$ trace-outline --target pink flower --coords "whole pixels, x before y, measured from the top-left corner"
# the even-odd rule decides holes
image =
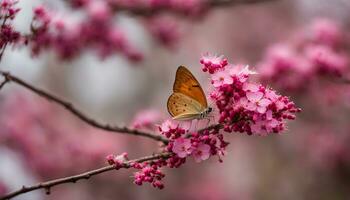
[[[229,74],[234,77],[237,77],[239,81],[244,82],[245,82],[250,75],[257,74],[255,73],[257,72],[250,70],[248,65],[229,65]]]
[[[172,150],[178,157],[183,158],[184,158],[191,154],[192,150],[191,146],[191,140],[189,139],[179,138],[174,141],[174,142]]]
[[[214,74],[213,73],[212,79],[212,83],[214,87],[220,87],[224,85],[225,85],[229,84],[228,85],[233,83],[233,79],[230,75],[230,74],[225,71],[219,71]]]
[[[177,128],[178,126],[179,125],[175,122],[171,120],[165,120],[167,121],[163,122],[161,126],[159,126],[160,131],[163,132],[168,132]]]
[[[228,64],[227,59],[223,59],[223,56],[217,56],[209,53],[205,53],[200,60],[200,62],[203,66],[202,69],[205,73],[207,71],[211,74],[212,74],[220,69],[224,68],[227,64]]]
[[[247,92],[256,92],[260,89],[259,88],[257,84],[249,83],[245,83],[244,82],[243,87],[242,89]]]
[[[269,99],[265,98],[263,93],[259,91],[255,92],[247,92],[246,95],[248,101],[246,105],[246,107],[248,110],[255,111],[255,110],[259,112],[260,113],[265,113],[267,109],[267,107],[271,102]]]
[[[199,144],[197,148],[192,152],[193,157],[196,162],[200,162],[206,160],[210,157],[210,146],[206,144],[202,144],[204,143],[200,144]]]

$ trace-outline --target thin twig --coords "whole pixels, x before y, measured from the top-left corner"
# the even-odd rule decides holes
[[[22,188],[7,194],[4,196],[0,197],[0,200],[6,200],[25,193],[32,191],[41,189],[45,189],[46,193],[50,195],[50,189],[55,186],[67,183],[75,183],[79,180],[86,179],[88,179],[93,176],[96,175],[115,169],[115,166],[111,165],[109,165],[104,167],[83,173],[76,175],[57,179],[45,182],[39,183],[35,185],[29,186],[22,186]],[[162,153],[154,155],[144,157],[137,159],[131,160],[123,163],[123,165],[121,165],[121,168],[130,168],[132,163],[138,162],[139,163],[155,160],[162,159],[167,159],[170,155],[171,157],[171,153]]]
[[[94,127],[107,131],[121,133],[134,135],[141,136],[153,139],[153,140],[160,141],[164,143],[168,143],[168,140],[160,135],[155,135],[155,134],[142,131],[136,129],[132,129],[127,127],[114,126],[107,124],[103,124],[94,120],[83,113],[72,105],[71,103],[61,99],[58,97],[43,90],[37,88],[33,86],[21,79],[7,72],[0,71],[0,74],[3,75],[8,82],[13,82],[37,94],[38,95],[56,103],[63,107],[77,117],[88,124]]]
[[[3,82],[1,82],[0,87],[0,91],[2,89],[5,84],[9,82],[9,81],[5,76]]]

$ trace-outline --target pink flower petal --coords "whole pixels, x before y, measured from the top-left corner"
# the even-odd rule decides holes
[[[271,102],[271,101],[265,98],[264,98],[262,99],[258,102],[259,107],[260,106],[263,107],[267,107]]]
[[[263,93],[261,92],[247,92],[246,95],[247,99],[252,102],[256,103],[257,102],[263,97]]]

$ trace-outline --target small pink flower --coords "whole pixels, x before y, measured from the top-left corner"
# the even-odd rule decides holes
[[[228,85],[233,83],[233,79],[230,75],[230,74],[225,71],[219,71],[215,73],[212,77],[212,83],[214,87],[220,87],[224,85]]]
[[[189,139],[179,138],[174,141],[174,142],[172,150],[177,156],[181,158],[185,158],[186,156],[190,155],[192,151],[191,146],[191,140]]]
[[[255,92],[248,92],[247,91],[246,96],[248,100],[247,108],[248,110],[255,111],[255,110],[262,114],[263,113],[265,113],[267,109],[267,107],[271,102],[269,99],[265,98],[263,93],[259,91]]]
[[[224,59],[223,56],[219,56],[208,53],[205,53],[200,60],[200,62],[203,66],[202,69],[205,73],[207,71],[211,74],[216,73],[214,72],[218,71],[218,70],[223,68],[228,64],[227,59]]]
[[[192,153],[193,157],[196,162],[200,162],[206,160],[210,157],[210,146],[206,144],[203,144],[203,143],[199,145],[198,146]]]
[[[207,66],[210,65],[217,66],[215,67],[220,67],[223,60],[223,56],[222,55],[220,56],[214,55],[209,53],[205,53],[200,60],[200,63]]]
[[[232,76],[237,77],[240,82],[245,82],[250,75],[256,74],[256,72],[251,70],[250,70],[248,65],[230,65],[229,68],[229,74]]]
[[[173,121],[169,120],[165,120],[167,121],[163,122],[161,126],[159,126],[160,131],[163,132],[170,132],[168,131],[173,130],[177,128],[178,126],[178,124]]]
[[[243,87],[242,89],[247,92],[257,92],[259,90],[259,86],[257,84],[249,83],[245,83],[244,82]]]

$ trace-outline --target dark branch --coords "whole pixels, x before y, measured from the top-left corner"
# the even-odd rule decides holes
[[[86,179],[88,179],[93,176],[115,169],[115,166],[111,165],[109,165],[104,167],[76,175],[57,179],[45,182],[39,183],[35,185],[29,186],[22,186],[22,188],[7,194],[5,196],[1,197],[0,196],[0,200],[6,200],[25,193],[32,191],[41,189],[45,189],[46,193],[49,194],[51,188],[57,185],[59,185],[67,183],[75,183],[79,180]],[[137,159],[124,162],[121,166],[121,168],[130,168],[132,163],[136,162],[141,163],[147,161],[162,159],[167,159],[172,154],[168,153],[160,153],[162,154],[158,154]]]
[[[164,142],[162,143],[167,143],[168,141],[167,139],[159,135],[155,135],[155,134],[142,131],[136,129],[132,129],[127,127],[114,126],[107,124],[103,124],[94,120],[86,115],[76,108],[69,102],[63,100],[58,97],[47,92],[43,90],[37,88],[33,86],[21,79],[7,72],[0,71],[0,74],[4,76],[5,80],[1,85],[5,85],[8,82],[13,82],[35,93],[40,96],[45,98],[60,105],[83,121],[92,126],[106,131],[121,133],[135,135],[150,138],[154,140]]]
[[[1,82],[0,87],[0,91],[2,89],[5,84],[9,82],[9,81],[5,76],[3,82]]]

